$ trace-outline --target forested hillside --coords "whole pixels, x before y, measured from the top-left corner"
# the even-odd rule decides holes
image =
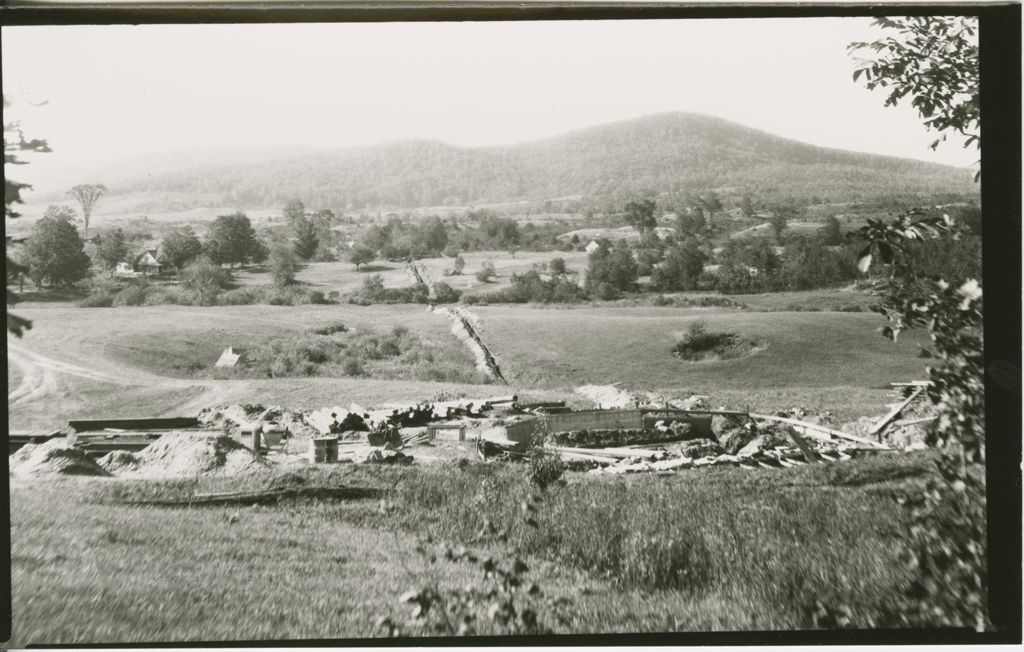
[[[430,141],[404,141],[370,147],[311,153],[248,165],[224,165],[150,176],[118,186],[119,192],[151,192],[218,193],[225,205],[276,207],[289,197],[300,197],[307,205],[343,209],[461,205],[490,201],[541,200],[577,195],[596,202],[620,203],[634,196],[681,190],[695,192],[714,189],[727,194],[748,194],[766,201],[784,198],[799,200],[855,201],[882,196],[937,195],[975,197],[978,191],[969,171],[925,162],[822,148],[775,136],[722,119],[698,114],[666,113],[580,130],[545,140],[511,146],[466,148]]]

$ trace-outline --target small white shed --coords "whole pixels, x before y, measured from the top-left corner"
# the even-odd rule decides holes
[[[215,364],[215,367],[235,367],[244,354],[244,350],[236,350],[229,346],[223,352]]]

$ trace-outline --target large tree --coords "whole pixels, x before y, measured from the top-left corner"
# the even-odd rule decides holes
[[[200,257],[189,264],[181,274],[181,286],[195,294],[199,305],[207,305],[213,302],[219,292],[230,286],[232,278],[229,272],[208,259]]]
[[[645,199],[646,200],[633,201],[626,204],[625,209],[627,223],[638,231],[642,235],[647,231],[654,228],[657,224],[655,216],[655,209],[656,205],[653,200]]]
[[[88,240],[88,232],[92,211],[96,203],[99,199],[108,189],[102,184],[81,184],[73,187],[69,192],[79,203],[82,209],[84,226],[84,237]]]
[[[161,254],[164,261],[174,267],[178,271],[201,254],[202,250],[202,244],[190,225],[171,230],[161,242]]]
[[[91,262],[84,250],[84,243],[75,226],[65,218],[59,217],[44,216],[34,224],[31,234],[26,244],[24,260],[29,269],[29,275],[37,285],[48,284],[52,287],[68,285],[88,277]]]
[[[287,242],[277,242],[270,247],[269,254],[269,262],[273,279],[275,286],[281,288],[294,283],[296,275],[300,267],[298,258],[292,247]]]
[[[352,249],[350,252],[349,257],[350,262],[353,263],[358,271],[360,266],[371,261],[375,258],[375,252],[371,249],[365,246],[357,244]]]
[[[652,282],[659,291],[697,290],[698,280],[703,271],[707,256],[695,239],[687,238],[668,251],[663,262],[652,271]]]
[[[303,216],[295,218],[290,222],[295,236],[294,254],[304,260],[309,260],[315,255],[319,244],[319,236],[315,224],[309,219]]]
[[[207,242],[204,247],[206,253],[213,262],[219,264],[227,263],[232,266],[251,260],[266,259],[266,249],[259,240],[248,217],[243,213],[237,212],[229,215],[218,216],[210,226]]]
[[[21,215],[14,208],[15,204],[23,203],[21,191],[31,189],[31,185],[16,181],[7,174],[7,165],[23,165],[28,162],[19,158],[22,153],[51,153],[47,141],[39,139],[26,139],[18,121],[4,122],[5,182],[5,219],[15,219]],[[17,295],[11,290],[11,282],[29,270],[7,255],[6,260],[7,276],[6,300],[9,307],[17,302]],[[7,330],[20,338],[24,330],[31,328],[31,322],[7,311]],[[8,96],[3,95],[3,106],[5,113],[12,104]],[[10,236],[6,236],[6,245],[9,252],[14,241]]]
[[[96,255],[106,271],[112,271],[118,263],[128,260],[130,252],[128,241],[123,229],[119,228],[99,234],[96,238]]]
[[[286,221],[290,224],[294,223],[297,220],[305,219],[306,215],[305,207],[303,203],[300,199],[295,198],[288,201],[283,208],[283,214]]]

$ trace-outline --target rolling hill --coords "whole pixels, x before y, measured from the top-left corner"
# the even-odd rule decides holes
[[[717,190],[730,194],[748,193],[759,198],[826,198],[831,201],[857,201],[886,195],[944,195],[976,196],[978,189],[967,170],[913,160],[822,148],[787,139],[712,116],[684,113],[664,113],[575,131],[544,140],[508,146],[466,148],[433,141],[402,141],[367,147],[312,152],[268,161],[203,167],[151,175],[118,185],[115,190],[124,193],[178,193],[222,197],[222,205],[275,208],[291,197],[301,197],[308,206],[353,209],[385,207],[405,208],[509,200],[543,200],[574,195],[620,201],[638,193]]]

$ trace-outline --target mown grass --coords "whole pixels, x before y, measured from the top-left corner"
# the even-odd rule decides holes
[[[878,335],[884,319],[873,313],[779,312],[748,312],[708,309],[655,308],[585,309],[561,311],[529,310],[500,307],[473,307],[482,322],[481,333],[511,383],[553,388],[620,382],[623,388],[673,395],[687,392],[740,399],[728,404],[738,407],[764,397],[795,395],[796,403],[775,403],[773,410],[800,404],[820,403],[824,394],[841,398],[823,408],[835,411],[846,408],[845,392],[863,393],[868,400],[855,408],[874,415],[885,402],[884,386],[893,380],[921,378],[925,364],[918,356],[917,344],[925,341],[922,334],[910,331],[895,344]],[[729,360],[683,361],[671,355],[671,348],[691,323],[704,319],[709,331],[727,331],[758,344],[760,350],[748,356]]]
[[[516,555],[526,558],[545,594],[571,598],[565,624],[547,623],[560,633],[810,628],[816,603],[853,605],[855,627],[908,580],[906,569],[895,562],[909,534],[905,514],[894,499],[920,485],[930,471],[933,456],[927,454],[885,455],[837,464],[774,471],[696,470],[666,476],[595,477],[572,474],[566,483],[541,492],[528,482],[527,466],[479,463],[370,468],[352,465],[196,481],[65,481],[12,488],[12,556],[15,644],[373,636],[375,617],[385,614],[402,623],[406,613],[396,600],[403,591],[430,583],[456,588],[480,580],[465,563],[430,564],[413,551],[417,537],[429,535],[439,542],[497,556]],[[182,498],[199,491],[253,490],[283,484],[371,486],[387,491],[387,499],[328,503],[300,499],[271,507],[167,509],[122,505],[123,501]],[[526,524],[521,504],[529,495],[540,496],[536,528]],[[508,533],[506,542],[487,532],[486,522]]]

